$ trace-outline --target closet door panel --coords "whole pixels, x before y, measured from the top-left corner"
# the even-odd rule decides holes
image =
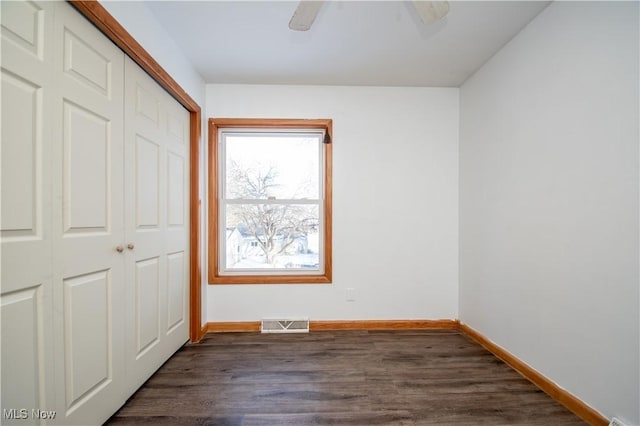
[[[160,260],[157,256],[152,258],[137,261],[135,267],[135,310],[136,314],[135,319],[135,324],[128,325],[135,328],[136,332],[136,359],[142,357],[147,351],[152,350],[153,346],[159,343],[160,339],[160,266],[159,267]]]
[[[125,182],[132,182],[125,186],[125,206],[131,206],[126,209],[125,224],[126,239],[131,248],[127,254],[131,261],[131,272],[126,275],[134,280],[127,288],[127,322],[130,326],[127,339],[127,372],[132,379],[131,388],[136,389],[174,352],[188,340],[188,329],[181,324],[187,324],[185,306],[188,283],[183,277],[186,266],[187,253],[184,246],[171,243],[171,228],[183,229],[186,216],[184,202],[188,194],[185,176],[188,160],[170,150],[175,139],[184,139],[182,116],[173,112],[181,109],[188,118],[188,113],[154,81],[132,61],[127,58],[125,68]]]
[[[152,140],[140,135],[136,135],[135,145],[135,185],[136,193],[135,197],[136,223],[136,229],[141,231],[145,230],[153,232],[159,233],[160,229],[160,198],[161,192],[160,183],[160,174],[161,142],[157,139]]]
[[[77,35],[72,28],[65,27],[63,31],[64,55],[63,63],[64,71],[68,76],[72,76],[79,82],[93,89],[100,95],[109,98],[111,95],[113,80],[111,75],[112,71],[112,62],[109,57],[102,54],[100,48],[88,43]]]
[[[186,166],[184,156],[169,150],[167,157],[168,199],[167,207],[168,227],[171,231],[175,229],[180,230],[184,229],[185,225],[185,219],[186,207],[184,202],[185,198],[185,176]]]
[[[189,247],[189,156],[189,113],[166,93],[167,118],[165,131],[167,143],[167,177],[168,181],[167,192],[167,234],[166,238],[168,287],[167,292],[167,304],[168,314],[166,326],[166,332],[172,340],[178,341],[188,334],[189,273],[188,269]]]
[[[42,182],[37,180],[39,155],[42,149],[42,88],[35,83],[19,77],[3,68],[2,73],[2,105],[3,135],[2,151],[3,155],[2,170],[2,182],[18,182],[22,184],[8,187],[2,192],[2,211],[1,217],[3,235],[36,237],[39,231],[38,222],[42,221],[41,195],[42,191]]]
[[[125,267],[123,211],[123,140],[124,54],[65,2],[56,2],[54,36],[56,51],[54,68],[60,92],[59,102],[55,105],[54,116],[60,117],[53,134],[58,138],[53,161],[58,179],[54,181],[54,193],[61,195],[54,205],[54,261],[55,305],[61,307],[61,315],[55,317],[56,357],[57,362],[56,377],[58,415],[62,424],[94,424],[104,422],[126,399],[124,365],[124,321]]]
[[[127,252],[129,259],[127,276],[131,281],[127,288],[127,369],[131,390],[137,388],[164,362],[162,346],[163,342],[160,325],[164,322],[166,301],[166,258],[164,254],[166,214],[161,207],[165,204],[165,189],[167,180],[165,164],[166,150],[161,131],[161,89],[135,64],[127,59],[125,65],[125,179],[125,204],[127,208],[125,216],[125,232],[127,243],[134,247]]]
[[[18,58],[25,54],[37,61],[46,62],[48,55],[47,35],[50,35],[50,27],[52,20],[51,7],[43,2],[25,1],[23,2],[8,2],[1,7],[2,15],[2,27],[3,59],[11,59],[7,62],[14,62],[17,58],[6,55],[18,54]],[[18,49],[20,53],[13,50]]]
[[[184,250],[167,254],[167,277],[168,281],[167,296],[167,322],[165,325],[165,332],[168,334],[185,332],[180,329],[185,327],[187,312],[187,293],[186,289],[188,284],[185,279],[187,268],[186,256]]]
[[[112,204],[110,186],[114,178],[114,165],[109,153],[113,148],[114,141],[112,136],[110,119],[91,110],[64,100],[63,105],[63,164],[64,236],[72,235],[79,238],[97,233],[109,233],[113,219],[110,204]]]
[[[110,270],[103,270],[65,279],[63,284],[64,288],[65,356],[64,362],[65,378],[65,388],[68,411],[73,412],[94,395],[111,384],[113,376],[113,361],[112,341],[109,330],[113,320],[110,294],[113,284]]]
[[[1,245],[0,312],[2,328],[1,333],[1,403],[3,410],[2,424],[25,424],[24,414],[32,424],[40,423],[38,419],[32,419],[32,410],[54,410],[53,337],[51,318],[53,314],[52,240],[51,229],[51,142],[52,117],[47,114],[56,95],[50,70],[53,58],[51,39],[53,20],[53,6],[49,3],[27,2],[0,2],[0,17],[2,58],[0,76],[2,89],[0,164],[1,184],[0,241]],[[26,414],[15,410],[26,410]]]
[[[12,410],[28,410],[21,414],[31,418],[32,410],[53,410],[52,364],[49,355],[51,348],[51,343],[48,338],[47,318],[42,317],[51,310],[42,302],[49,283],[44,283],[3,294],[0,300],[0,306],[2,326],[2,401],[3,415],[2,424],[24,424],[25,420]]]

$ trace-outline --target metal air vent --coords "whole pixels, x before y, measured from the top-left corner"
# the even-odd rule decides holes
[[[261,322],[261,333],[309,333],[309,320],[305,318],[290,318],[288,319],[263,319]]]

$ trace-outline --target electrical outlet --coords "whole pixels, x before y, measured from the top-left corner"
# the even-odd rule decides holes
[[[348,302],[355,302],[355,288],[347,288],[346,291],[346,296],[345,300]]]

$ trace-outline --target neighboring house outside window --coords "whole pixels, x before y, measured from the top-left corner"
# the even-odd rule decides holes
[[[279,283],[331,283],[331,193],[331,148],[332,120],[209,119],[209,280],[210,284]]]

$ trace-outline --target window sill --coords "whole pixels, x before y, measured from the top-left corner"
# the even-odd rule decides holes
[[[332,284],[331,275],[325,274],[323,275],[245,275],[235,275],[231,276],[227,275],[215,275],[209,277],[209,285],[245,284],[247,285],[256,284]]]

